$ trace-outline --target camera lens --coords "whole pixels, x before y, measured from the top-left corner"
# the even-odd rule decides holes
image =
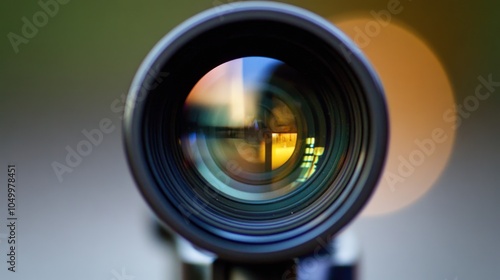
[[[133,83],[127,102],[124,123],[125,144],[131,168],[141,192],[163,222],[197,246],[227,258],[249,261],[288,259],[314,251],[318,238],[326,239],[340,230],[358,213],[373,191],[383,165],[387,143],[387,118],[383,94],[375,74],[357,49],[336,29],[322,19],[306,11],[283,4],[257,3],[244,3],[210,10],[189,20],[165,37],[152,51],[141,67]]]

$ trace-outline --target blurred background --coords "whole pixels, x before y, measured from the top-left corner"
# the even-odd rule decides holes
[[[158,40],[179,23],[203,10],[233,3],[225,0],[145,1],[52,1],[2,2],[0,10],[0,116],[0,279],[138,279],[178,279],[180,270],[172,245],[161,237],[156,229],[153,215],[136,189],[127,165],[121,139],[121,116],[124,98],[133,77],[142,60]],[[500,69],[499,4],[495,1],[469,1],[391,0],[357,1],[297,0],[284,2],[306,8],[330,20],[349,35],[374,64],[386,89],[392,124],[391,146],[386,170],[377,192],[363,214],[348,227],[358,239],[362,252],[361,280],[398,279],[500,279],[500,196],[498,164],[500,132]],[[8,272],[7,167],[10,163],[17,166],[17,215],[16,273]],[[103,135],[88,146],[88,136],[98,128]],[[79,148],[83,156],[72,154]]]

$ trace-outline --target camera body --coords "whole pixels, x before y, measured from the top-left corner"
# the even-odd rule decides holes
[[[336,28],[320,17],[302,9],[288,5],[268,2],[244,2],[211,9],[188,20],[172,31],[155,46],[141,66],[133,82],[128,96],[124,118],[124,138],[129,164],[142,194],[164,224],[198,248],[212,253],[221,259],[244,263],[264,263],[290,260],[315,253],[321,240],[329,240],[357,215],[372,194],[383,167],[388,141],[388,122],[383,90],[374,71],[356,46]]]

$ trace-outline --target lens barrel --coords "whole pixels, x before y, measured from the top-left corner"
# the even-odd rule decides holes
[[[388,143],[388,122],[383,90],[374,71],[358,49],[337,29],[325,20],[305,10],[284,4],[261,2],[244,2],[214,8],[189,19],[171,32],[158,43],[143,62],[133,82],[127,99],[124,120],[125,147],[132,172],[143,195],[160,219],[170,228],[200,248],[214,253],[223,258],[248,262],[277,261],[305,255],[320,247],[321,241],[328,240],[357,215],[372,194],[383,167]]]

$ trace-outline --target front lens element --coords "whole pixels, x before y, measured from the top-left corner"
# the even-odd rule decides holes
[[[316,129],[310,105],[305,100],[305,94],[313,90],[295,69],[278,60],[264,57],[246,57],[226,62],[207,73],[194,87],[189,94],[184,105],[182,147],[186,159],[208,185],[227,197],[241,201],[262,201],[279,198],[299,188],[314,174],[316,164],[323,153],[324,147],[314,145],[314,137],[310,137],[309,132],[314,133]]]

